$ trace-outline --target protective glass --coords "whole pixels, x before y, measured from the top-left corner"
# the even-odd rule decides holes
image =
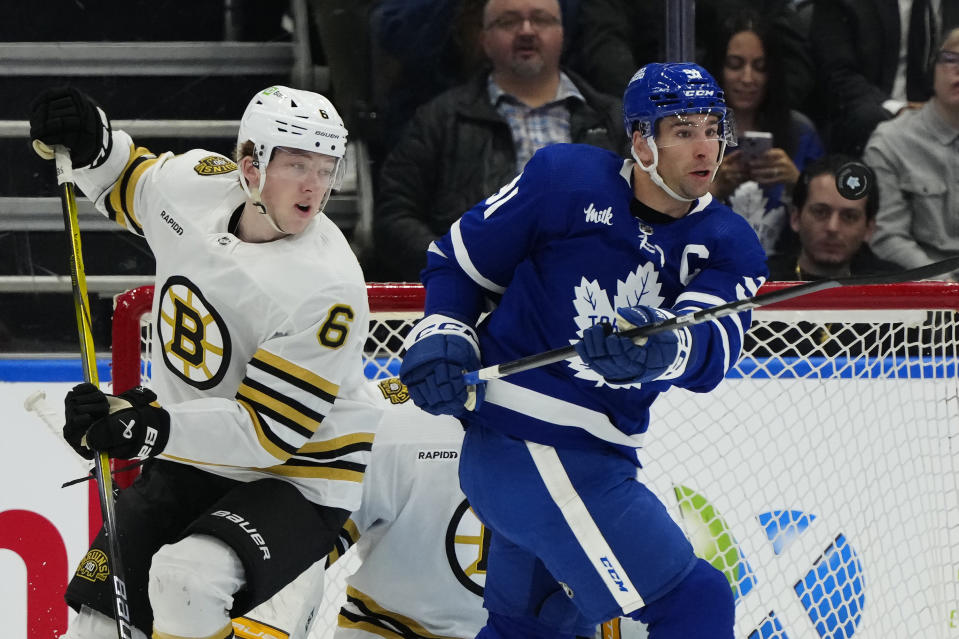
[[[333,190],[339,188],[342,175],[342,159],[319,153],[286,147],[275,147],[272,159],[267,168],[267,178],[279,179],[299,182],[312,179],[314,191],[323,193],[318,210],[323,210]]]
[[[721,114],[707,113],[685,113],[672,115],[662,118],[657,122],[654,133],[654,137],[657,147],[664,148],[698,142],[716,142],[734,146],[736,142],[731,112],[727,111],[727,118],[721,119]]]
[[[274,155],[268,166],[268,174],[292,180],[301,180],[313,177],[318,181],[318,188],[336,188],[335,181],[338,174],[339,159],[331,156],[287,147],[276,147]]]

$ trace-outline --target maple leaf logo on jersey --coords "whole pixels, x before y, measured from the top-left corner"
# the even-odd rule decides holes
[[[730,207],[745,218],[750,224],[758,236],[763,247],[769,252],[776,244],[781,229],[788,223],[785,206],[781,205],[767,210],[768,202],[761,187],[754,181],[747,181],[740,185],[729,198]]]
[[[582,331],[597,323],[606,322],[616,327],[616,308],[633,306],[642,304],[653,307],[660,307],[665,299],[660,295],[661,287],[658,272],[652,263],[647,262],[641,265],[623,281],[618,280],[615,294],[611,302],[606,290],[601,287],[596,280],[589,281],[583,277],[579,286],[574,287],[573,306],[577,313],[574,319],[578,329],[576,339],[571,339],[570,344],[575,343],[582,335]],[[590,368],[577,356],[566,361],[575,372],[575,377],[596,382],[596,386],[609,386],[613,388],[639,387],[640,383],[614,384],[607,381],[598,373]]]

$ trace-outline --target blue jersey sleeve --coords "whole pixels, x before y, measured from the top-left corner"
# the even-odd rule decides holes
[[[483,299],[497,299],[510,284],[517,265],[538,248],[565,231],[566,220],[563,214],[549,215],[561,209],[552,203],[557,194],[550,176],[550,154],[539,151],[526,165],[523,172],[497,192],[475,205],[453,224],[449,232],[429,246],[427,264],[422,276],[427,292],[425,314],[441,313],[473,324],[483,308]]]
[[[688,284],[675,300],[671,310],[678,315],[682,315],[744,299],[755,295],[768,276],[765,254],[754,232],[744,219],[734,213],[720,218],[720,222],[710,226],[708,235],[701,244],[687,245],[681,277],[688,280]],[[751,312],[747,310],[690,327],[690,334],[693,351],[689,365],[672,383],[696,392],[707,392],[715,387],[739,358],[745,333],[751,325]]]

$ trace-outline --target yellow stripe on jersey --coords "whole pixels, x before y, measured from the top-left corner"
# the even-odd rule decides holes
[[[296,453],[308,455],[312,453],[328,453],[357,444],[368,444],[371,446],[374,440],[374,433],[368,433],[358,432],[322,441],[314,442],[306,442]]]
[[[145,147],[134,147],[131,143],[131,153],[130,158],[109,194],[106,203],[113,219],[122,226],[143,236],[142,227],[134,211],[134,198],[136,186],[144,171],[157,162],[157,158]]]
[[[361,483],[364,475],[364,471],[345,468],[341,468],[325,465],[291,465],[285,464],[270,467],[256,469],[264,472],[280,476],[316,479],[323,479]]]
[[[221,464],[217,463],[200,461],[172,455],[165,453],[161,453],[159,457],[170,460],[176,461],[182,463],[201,466],[206,466],[228,468],[244,469],[249,467],[227,464]]]
[[[265,388],[261,389],[254,388],[246,382],[241,383],[237,392],[238,402],[242,396],[246,401],[258,404],[261,408],[274,413],[281,418],[285,418],[286,423],[281,419],[276,420],[289,427],[299,426],[310,434],[298,433],[299,434],[308,437],[315,433],[323,416],[315,412],[316,418],[305,414],[291,404],[294,401],[279,393],[268,394],[269,390]]]
[[[259,416],[255,410],[246,402],[241,399],[236,399],[237,403],[247,411],[253,423],[260,445],[268,452],[279,460],[285,461],[293,455],[283,450],[271,441],[266,432]]]
[[[354,545],[358,541],[360,534],[355,522],[351,519],[348,519],[341,530],[341,534],[345,533],[350,541],[350,546]]]
[[[259,349],[254,354],[251,364],[255,366],[257,360],[288,375],[289,379],[301,381],[318,391],[320,396],[326,395],[335,398],[339,392],[339,386],[323,378],[311,371],[295,364],[264,349]]]
[[[223,628],[210,635],[196,639],[226,639],[234,636],[233,627],[232,623],[229,623]],[[168,634],[159,631],[154,628],[152,636],[153,639],[186,639],[179,635]]]
[[[334,547],[327,556],[326,568],[328,568],[334,563],[351,547],[358,541],[360,534],[356,524],[352,519],[348,519],[341,529]]]
[[[419,623],[413,619],[385,609],[368,596],[351,586],[347,586],[347,603],[356,606],[361,612],[359,616],[354,613],[341,610],[338,616],[337,625],[345,628],[356,628],[382,637],[404,639],[408,639],[411,635],[407,633],[401,634],[372,622],[377,621],[404,627],[413,633],[415,637],[420,637],[426,639],[457,639],[452,637],[434,634],[428,631]]]

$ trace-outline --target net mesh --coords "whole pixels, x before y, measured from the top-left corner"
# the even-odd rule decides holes
[[[641,478],[657,493],[691,539],[698,554],[724,573],[736,598],[736,637],[750,639],[959,637],[959,404],[956,321],[959,285],[924,283],[834,291],[834,295],[819,294],[815,305],[804,298],[755,313],[742,356],[720,387],[704,395],[673,388],[655,403],[646,447],[641,452]],[[422,289],[412,285],[370,285],[372,320],[366,351],[366,372],[371,379],[396,374],[403,337],[421,313]],[[120,304],[114,326],[114,383],[134,371],[133,379],[149,383],[149,305],[132,310]],[[332,638],[348,575],[356,569],[358,560],[349,552],[331,568],[310,639]],[[117,336],[117,325],[129,323],[126,336]]]

